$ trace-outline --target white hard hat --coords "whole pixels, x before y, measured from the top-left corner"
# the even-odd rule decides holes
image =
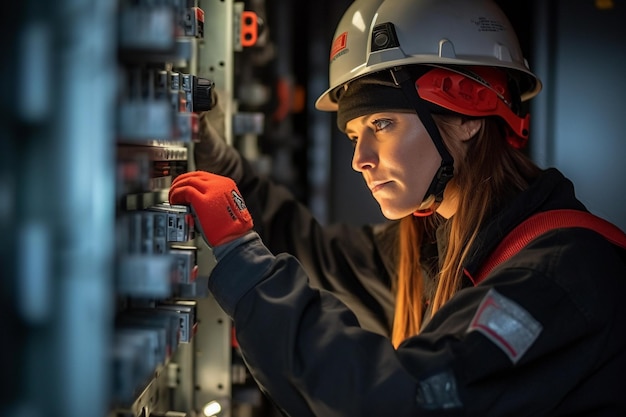
[[[504,68],[518,81],[520,100],[526,100],[536,95],[541,90],[541,82],[529,69],[512,26],[503,11],[491,0],[356,0],[345,12],[336,29],[330,55],[329,78],[330,87],[316,100],[316,108],[323,111],[337,111],[336,92],[343,86],[353,80],[379,71],[399,66],[416,65],[455,66],[487,66]]]

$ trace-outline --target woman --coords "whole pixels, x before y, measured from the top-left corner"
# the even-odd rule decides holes
[[[218,262],[210,277],[210,288],[217,301],[233,319],[244,358],[257,382],[286,414],[294,416],[538,415],[622,415],[626,410],[626,399],[617,391],[626,368],[626,307],[620,298],[626,288],[626,254],[595,231],[581,228],[559,228],[542,234],[489,273],[479,284],[475,280],[492,251],[516,225],[535,214],[555,209],[587,211],[575,197],[572,184],[555,169],[540,170],[519,151],[528,136],[528,116],[522,113],[522,102],[538,93],[541,84],[526,66],[508,21],[490,1],[446,0],[397,1],[356,0],[338,25],[331,53],[330,87],[316,102],[319,110],[337,111],[337,122],[355,145],[352,167],[361,173],[390,223],[377,227],[323,229],[283,191],[251,175],[242,160],[228,157],[219,172],[231,171],[235,180],[204,172],[183,174],[174,181],[170,194],[171,203],[191,204]]]

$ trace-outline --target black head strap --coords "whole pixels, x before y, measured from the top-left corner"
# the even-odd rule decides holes
[[[454,162],[453,158],[447,149],[444,143],[438,128],[426,104],[418,95],[413,78],[408,70],[403,67],[396,67],[390,70],[390,71],[396,85],[400,86],[407,100],[411,103],[439,153],[442,159],[441,164],[424,197],[424,200],[433,195],[437,204],[442,201],[443,196],[443,192],[447,184],[453,176]]]

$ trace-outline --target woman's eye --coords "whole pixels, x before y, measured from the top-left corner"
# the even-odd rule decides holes
[[[352,145],[352,146],[356,146],[358,139],[356,136],[348,136],[348,139]]]
[[[374,126],[376,131],[379,131],[385,129],[390,123],[391,125],[391,121],[387,119],[377,119],[371,122]]]

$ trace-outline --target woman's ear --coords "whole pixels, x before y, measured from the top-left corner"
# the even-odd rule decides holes
[[[472,138],[476,135],[483,125],[484,119],[462,119],[460,127],[462,133],[461,140],[466,141]]]

